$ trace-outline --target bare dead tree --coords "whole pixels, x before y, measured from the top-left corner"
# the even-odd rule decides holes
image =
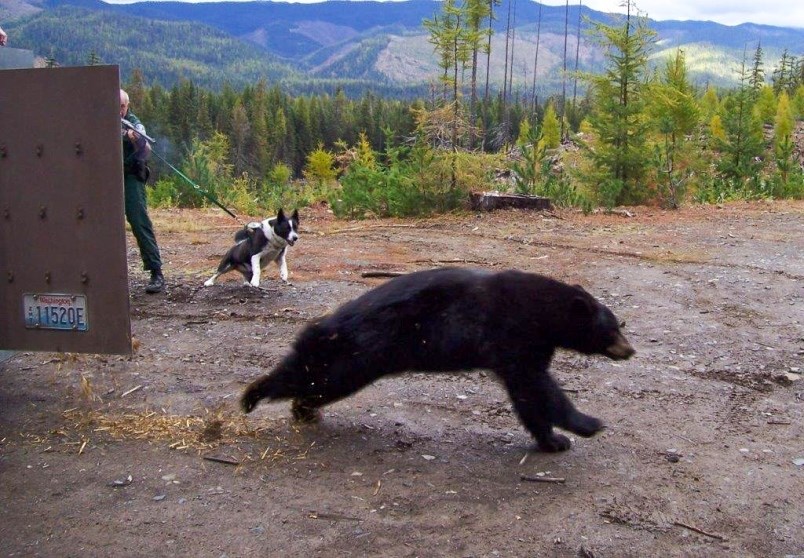
[[[540,2],[539,7],[537,25],[537,33],[533,71],[533,84],[532,88],[533,112],[535,113],[538,103],[536,92],[537,67],[540,42],[540,31],[542,16],[542,4]]]
[[[568,19],[569,13],[568,8],[569,4],[569,0],[566,0],[565,5],[565,18],[564,39],[563,60],[562,83],[562,90],[560,116],[560,135],[562,142],[565,137],[565,118],[566,96],[566,85],[567,63],[567,49],[568,27]]]
[[[484,100],[484,105],[487,105],[488,101],[489,87],[490,64],[491,48],[491,44],[493,32],[492,23],[493,25],[494,15],[493,8],[495,4],[495,0],[489,0],[488,30],[487,52],[485,85]]]
[[[576,48],[574,72],[573,97],[572,104],[574,110],[577,97],[577,86],[578,76],[579,58],[579,54],[581,35],[581,16],[582,0],[579,0],[578,17],[576,40]]]
[[[504,67],[503,92],[502,99],[503,112],[507,113],[507,97],[508,93],[507,89],[509,64],[509,46],[511,26],[511,13],[513,0],[509,0],[508,5],[508,12],[506,30],[505,50]]]
[[[516,32],[516,11],[517,7],[516,0],[512,0],[513,4],[513,20],[511,28],[511,57],[510,62],[509,83],[508,90],[510,94],[513,94],[513,84],[514,62],[514,56]]]

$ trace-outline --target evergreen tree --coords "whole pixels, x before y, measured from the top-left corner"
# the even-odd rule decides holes
[[[430,35],[428,40],[433,46],[438,58],[438,64],[442,71],[441,81],[443,88],[442,100],[446,101],[448,97],[448,92],[451,87],[457,87],[457,80],[450,75],[452,70],[453,74],[457,74],[458,62],[456,45],[460,40],[459,35],[461,34],[460,21],[461,12],[455,0],[444,0],[440,17],[436,15],[432,20],[424,20],[423,25]]]
[[[639,188],[647,165],[646,137],[648,129],[644,113],[644,86],[646,78],[649,49],[654,43],[656,34],[648,28],[646,18],[631,15],[633,4],[626,0],[627,15],[621,25],[592,24],[596,39],[603,48],[606,65],[604,74],[589,77],[593,98],[593,108],[588,120],[598,139],[596,147],[588,152],[601,172],[597,184],[599,198],[607,206],[640,201],[645,193]]]
[[[773,88],[775,93],[779,94],[783,91],[788,93],[788,95],[793,94],[798,84],[797,68],[798,69],[796,57],[790,55],[786,48],[783,52],[782,57],[777,67],[774,71],[772,75]]]
[[[753,60],[753,64],[749,78],[749,88],[756,94],[758,94],[765,84],[763,64],[762,57],[763,53],[760,40],[757,45]]]
[[[740,75],[740,88],[726,97],[722,105],[722,114],[725,139],[717,142],[722,155],[717,167],[725,178],[741,180],[755,177],[759,161],[764,149],[762,127],[761,121],[755,116],[752,101],[753,93],[747,83],[745,64],[743,64]]]
[[[143,73],[139,68],[135,68],[131,73],[129,81],[123,87],[129,95],[130,104],[134,107],[134,111],[143,122],[148,126],[150,121],[150,111],[148,106],[150,103],[146,99],[145,83]]]

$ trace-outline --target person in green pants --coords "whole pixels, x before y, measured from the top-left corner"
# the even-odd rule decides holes
[[[150,148],[145,138],[133,130],[123,128],[123,156],[125,203],[125,215],[137,242],[145,270],[150,271],[151,277],[145,291],[150,294],[162,292],[165,286],[160,253],[155,236],[152,223],[147,210],[145,185],[150,172],[146,164]],[[144,126],[129,108],[130,99],[127,93],[120,89],[120,116],[132,124],[134,128],[144,134],[146,133]]]

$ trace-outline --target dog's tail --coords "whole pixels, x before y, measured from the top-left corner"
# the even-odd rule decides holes
[[[234,240],[237,242],[244,240],[249,236],[251,229],[244,227],[236,232],[234,236]]]

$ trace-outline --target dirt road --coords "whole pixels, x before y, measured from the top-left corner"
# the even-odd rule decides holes
[[[0,367],[0,556],[424,556],[597,556],[804,556],[804,256],[804,202],[784,202],[688,208],[673,214],[641,207],[615,216],[510,211],[413,221],[338,222],[322,207],[302,209],[302,238],[288,256],[292,286],[280,285],[275,268],[264,274],[263,290],[248,289],[232,274],[212,288],[200,287],[228,246],[236,225],[219,213],[191,211],[154,212],[169,288],[164,295],[147,296],[130,234],[131,308],[136,351],[131,357],[18,353]],[[363,271],[411,271],[442,265],[524,269],[582,285],[627,321],[625,331],[639,353],[625,363],[561,352],[552,369],[579,409],[603,419],[609,428],[593,439],[576,439],[568,453],[531,453],[532,440],[517,421],[501,387],[484,371],[452,376],[407,375],[378,382],[356,396],[326,408],[320,425],[300,426],[289,420],[289,404],[265,404],[245,418],[236,402],[245,384],[276,364],[304,323],[386,280],[362,278]]]

